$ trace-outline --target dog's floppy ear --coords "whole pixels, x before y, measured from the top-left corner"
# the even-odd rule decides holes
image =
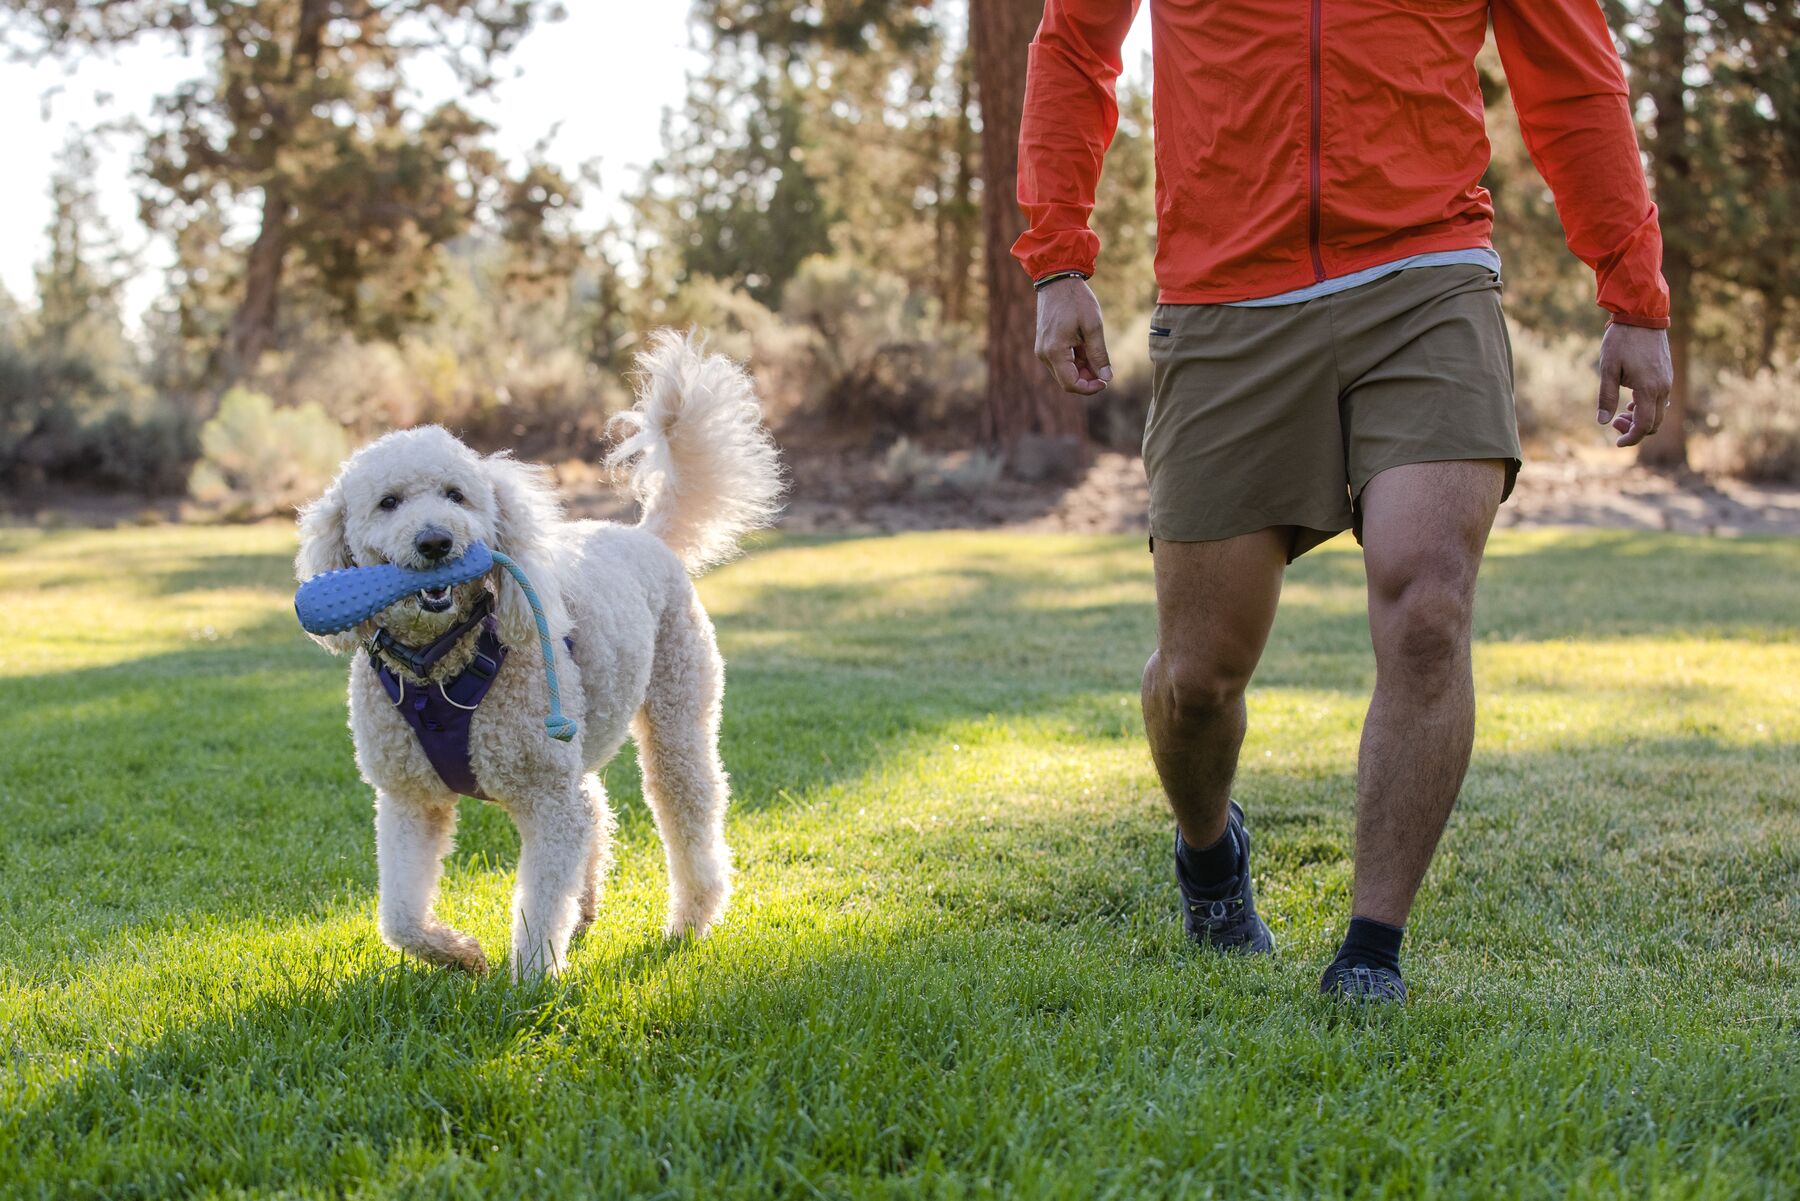
[[[536,464],[520,463],[502,451],[481,460],[495,493],[497,510],[493,549],[511,557],[528,576],[545,612],[553,639],[567,633],[568,621],[550,548],[551,533],[562,518],[561,506],[546,469]],[[533,645],[538,637],[536,622],[524,592],[504,569],[496,567],[497,614],[503,639],[510,646]]]
[[[325,494],[301,508],[298,515],[300,543],[295,562],[295,575],[300,582],[331,570],[354,566],[347,538],[345,503],[340,479]],[[334,654],[352,651],[368,633],[366,624],[334,635],[307,635]]]

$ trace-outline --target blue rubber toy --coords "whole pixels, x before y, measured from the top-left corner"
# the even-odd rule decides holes
[[[295,596],[295,609],[301,626],[312,634],[325,635],[350,629],[421,589],[446,587],[467,582],[486,574],[494,565],[494,556],[486,545],[475,541],[461,558],[425,571],[412,571],[393,564],[338,569],[311,577],[302,583]]]
[[[546,616],[539,598],[524,571],[509,557],[475,541],[461,558],[426,571],[412,571],[393,564],[338,569],[312,577],[302,583],[295,596],[295,611],[302,627],[310,633],[323,635],[348,630],[421,589],[449,587],[481,577],[497,563],[520,585],[531,608],[539,636],[551,710],[545,721],[547,732],[558,741],[572,741],[578,725],[562,712],[555,657]]]

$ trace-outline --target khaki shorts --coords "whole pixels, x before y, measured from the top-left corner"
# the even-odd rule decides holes
[[[1149,483],[1151,541],[1215,541],[1275,526],[1295,527],[1290,560],[1348,528],[1360,532],[1360,495],[1372,477],[1393,466],[1431,461],[1501,459],[1508,465],[1504,496],[1511,493],[1521,456],[1513,404],[1512,358],[1495,274],[1477,264],[1407,269],[1361,286],[1303,303],[1254,309],[1216,305],[1157,305],[1150,335],[1154,385],[1142,451]]]

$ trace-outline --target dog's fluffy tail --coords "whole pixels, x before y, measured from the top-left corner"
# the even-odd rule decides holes
[[[668,543],[693,574],[733,557],[743,534],[770,525],[779,511],[784,482],[777,448],[765,427],[751,380],[743,370],[723,355],[707,354],[700,339],[663,329],[652,336],[650,348],[636,358],[641,379],[635,406],[617,419],[628,433],[608,457],[608,466],[629,466],[631,488],[642,508],[641,525]]]

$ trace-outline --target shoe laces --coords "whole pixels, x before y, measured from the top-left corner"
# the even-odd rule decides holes
[[[1230,898],[1210,900],[1193,900],[1188,903],[1188,911],[1210,929],[1217,929],[1229,924],[1233,917],[1233,909],[1242,909],[1244,902],[1241,894]]]
[[[1396,977],[1389,971],[1375,969],[1363,964],[1355,964],[1344,974],[1355,982],[1356,988],[1346,988],[1344,978],[1340,975],[1338,991],[1351,994],[1397,1000],[1403,996]]]

